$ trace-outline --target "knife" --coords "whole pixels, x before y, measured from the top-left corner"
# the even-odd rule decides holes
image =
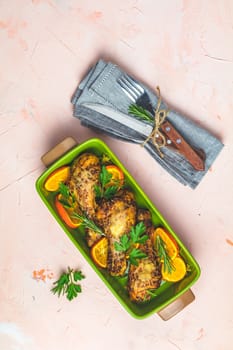
[[[144,136],[148,137],[152,131],[153,130],[153,126],[149,124],[147,124],[143,122],[138,119],[130,117],[130,116],[112,108],[101,104],[93,103],[84,103],[80,105],[91,109],[94,110],[99,113],[103,114],[108,118],[115,121],[127,126],[128,127],[138,132]]]
[[[205,168],[203,156],[191,147],[178,132],[169,121],[165,120],[165,122],[159,127],[162,131],[166,138],[167,145],[175,147],[187,160],[193,167],[195,169],[199,171],[204,171]],[[96,103],[90,103],[86,102],[81,105],[104,115],[108,118],[115,121],[120,123],[136,131],[147,138],[151,133],[153,129],[153,126],[145,122],[130,116],[112,108],[111,107]]]

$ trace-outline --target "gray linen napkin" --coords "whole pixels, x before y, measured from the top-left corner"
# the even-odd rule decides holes
[[[86,107],[85,103],[96,103],[108,106],[115,110],[128,115],[128,110],[129,106],[132,102],[123,91],[117,82],[117,79],[126,73],[118,66],[110,62],[99,60],[90,70],[78,86],[74,93],[71,101],[74,106],[74,116],[80,119],[82,125],[89,127],[121,140],[141,144],[146,139],[143,135],[124,124],[111,120],[104,115]],[[152,142],[146,143],[144,147],[155,160],[168,172],[184,185],[189,185],[193,190],[197,186],[212,164],[224,145],[218,139],[202,128],[178,113],[174,111],[170,111],[167,118],[190,145],[196,148],[201,149],[205,152],[205,171],[196,171],[184,157],[179,153],[167,147],[163,147],[162,151],[165,157],[161,158]],[[150,98],[151,104],[155,108],[158,101],[156,94],[143,84],[137,81],[145,90]],[[163,102],[161,108],[167,107]]]

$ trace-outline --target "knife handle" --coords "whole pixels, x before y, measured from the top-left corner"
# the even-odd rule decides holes
[[[205,164],[203,159],[198,152],[193,149],[184,139],[177,131],[170,122],[166,121],[160,126],[160,128],[166,136],[168,140],[170,140],[172,143],[177,149],[187,160],[193,167],[196,170],[200,171],[204,171],[205,169]]]

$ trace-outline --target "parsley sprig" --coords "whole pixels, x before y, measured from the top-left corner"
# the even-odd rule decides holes
[[[120,238],[120,242],[115,242],[114,244],[115,250],[121,252],[125,252],[131,264],[136,265],[138,265],[138,260],[142,259],[147,257],[147,255],[138,248],[135,246],[138,244],[142,244],[146,242],[149,237],[145,234],[146,228],[143,222],[139,222],[136,226],[132,227],[131,231],[130,231],[129,235],[125,234]]]
[[[111,173],[107,171],[106,166],[103,165],[101,169],[100,175],[99,178],[100,185],[96,185],[94,188],[96,194],[96,198],[99,199],[103,198],[107,199],[111,199],[116,193],[118,191],[119,187],[116,183],[116,185],[109,185],[110,182],[112,178],[112,174]]]
[[[160,261],[162,261],[164,265],[164,269],[165,273],[167,271],[170,275],[174,269],[175,269],[172,261],[167,251],[166,244],[163,240],[159,235],[157,235],[155,244],[158,256],[159,256]]]
[[[61,274],[60,278],[55,282],[54,283],[55,286],[51,289],[52,293],[58,295],[58,297],[65,294],[67,299],[70,301],[77,297],[79,293],[83,292],[82,291],[81,285],[76,281],[80,281],[85,278],[81,271],[77,270],[76,271],[68,267],[68,271]]]
[[[69,187],[62,182],[59,185],[59,191],[61,195],[61,197],[59,197],[59,202],[66,208],[73,208],[75,206],[76,200],[74,196],[70,191]]]

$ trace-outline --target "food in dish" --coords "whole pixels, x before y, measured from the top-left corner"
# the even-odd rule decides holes
[[[147,210],[139,209],[137,217],[138,222],[143,222],[146,228],[146,234],[148,235],[148,239],[143,244],[139,245],[140,250],[146,254],[146,257],[140,260],[137,265],[131,264],[129,268],[128,279],[128,288],[130,299],[136,301],[140,302],[145,300],[149,298],[151,294],[148,294],[148,291],[157,289],[160,285],[161,281],[161,263],[159,260],[153,245],[153,236],[154,229],[152,224],[150,212]]]
[[[98,156],[91,152],[85,152],[76,158],[69,167],[68,176],[60,182],[55,194],[55,206],[58,213],[67,226],[75,230],[82,225],[85,229],[85,238],[90,251],[90,255],[97,266],[107,270],[111,276],[126,277],[127,281],[127,289],[130,299],[134,302],[145,302],[154,296],[153,292],[160,287],[163,281],[176,282],[184,278],[187,271],[186,265],[180,254],[178,245],[172,236],[162,227],[154,227],[150,211],[145,208],[140,208],[136,201],[134,192],[131,188],[127,187],[122,170],[107,159]],[[55,175],[60,172],[57,168]],[[50,180],[54,174],[50,174]]]
[[[70,167],[68,166],[64,166],[62,167],[61,167],[52,173],[47,179],[44,186],[47,191],[52,191],[50,192],[56,191],[59,189],[59,185],[61,182],[65,182],[68,178],[70,173]]]
[[[95,186],[99,185],[98,184],[99,178],[101,168],[99,159],[96,155],[88,153],[84,153],[74,161],[71,167],[71,173],[69,181],[68,179],[67,185],[70,191],[74,196],[76,201],[80,207],[81,210],[91,219],[95,217],[96,203]]]
[[[119,244],[123,236],[129,234],[131,228],[135,225],[136,221],[136,205],[133,193],[127,190],[121,190],[116,193],[114,197],[110,199],[104,199],[99,202],[96,213],[96,219],[99,226],[103,229],[104,233],[108,240],[108,251],[107,266],[109,273],[113,276],[121,276],[125,273],[127,266],[127,260],[125,252],[116,249],[116,243]]]

